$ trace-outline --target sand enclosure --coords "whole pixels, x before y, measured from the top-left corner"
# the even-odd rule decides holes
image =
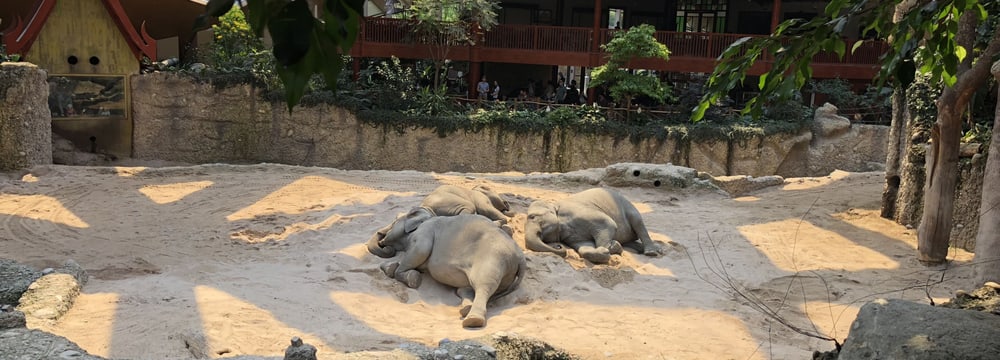
[[[544,174],[471,174],[340,170],[269,165],[209,165],[165,168],[48,166],[0,179],[0,256],[42,268],[72,258],[89,270],[91,278],[73,308],[55,324],[28,324],[69,338],[96,356],[139,359],[191,357],[184,341],[203,339],[217,357],[240,355],[280,356],[292,335],[318,347],[320,358],[334,353],[394,349],[405,343],[435,344],[442,339],[460,340],[504,331],[535,337],[588,359],[807,359],[813,350],[831,350],[833,344],[799,335],[754,310],[747,298],[756,298],[797,327],[843,340],[861,304],[875,297],[901,298],[926,302],[928,294],[939,301],[968,286],[970,254],[955,249],[943,283],[941,268],[925,268],[915,261],[915,231],[878,217],[883,174],[836,172],[827,177],[790,179],[783,185],[734,199],[709,191],[668,191],[652,188],[617,188],[640,209],[654,240],[671,244],[667,255],[655,259],[627,252],[607,265],[591,265],[573,254],[566,258],[526,251],[530,271],[518,290],[494,303],[485,329],[463,330],[458,312],[459,299],[448,289],[425,279],[420,289],[409,289],[377,270],[381,259],[367,253],[363,244],[375,230],[414,205],[439,184],[472,185],[485,182],[507,197],[518,216],[512,219],[515,240],[523,243],[524,210],[534,199],[554,199],[595,186]],[[738,295],[724,284],[734,284],[746,297]]]

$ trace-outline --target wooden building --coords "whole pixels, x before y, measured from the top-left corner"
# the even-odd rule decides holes
[[[75,0],[71,1],[41,0],[36,2],[28,18],[17,17],[12,25],[4,31],[3,38],[7,53],[20,55],[23,61],[32,62],[49,73],[49,109],[52,115],[52,127],[54,133],[73,142],[81,150],[104,153],[117,156],[131,156],[132,124],[129,98],[130,94],[128,76],[139,72],[142,59],[156,59],[156,42],[144,31],[135,29],[118,0]]]

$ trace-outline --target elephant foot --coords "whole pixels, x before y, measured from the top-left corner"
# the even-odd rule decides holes
[[[484,327],[486,323],[485,317],[477,315],[468,315],[463,321],[463,327],[469,328],[473,328]]]
[[[508,224],[506,220],[494,220],[493,223],[510,236],[513,236],[513,230]]]
[[[470,305],[466,305],[461,308],[460,310],[460,314],[462,317],[466,317],[469,313],[471,309],[471,303]]]
[[[610,244],[607,248],[610,254],[616,254],[620,255],[623,251],[623,249],[621,243],[615,240],[612,240]]]
[[[413,288],[417,288],[421,285],[422,277],[418,271],[412,270],[404,273],[404,281],[408,287]]]
[[[644,251],[642,251],[643,255],[650,257],[658,257],[663,255],[664,254],[664,250],[660,246],[653,244],[644,247]]]
[[[380,268],[387,276],[392,277],[393,277],[400,263],[396,262],[387,262],[382,264],[381,263]]]
[[[607,264],[610,260],[610,253],[605,252],[593,251],[589,251],[580,254],[583,258],[593,263],[598,264]]]

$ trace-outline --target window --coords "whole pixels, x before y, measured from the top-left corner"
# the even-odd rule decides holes
[[[679,0],[677,7],[677,12],[676,16],[677,26],[676,32],[725,32],[726,28],[726,24],[727,4],[726,0]]]
[[[124,117],[127,111],[124,77],[118,76],[49,76],[48,81],[50,89],[48,103],[52,117],[57,119],[64,118],[95,118]]]

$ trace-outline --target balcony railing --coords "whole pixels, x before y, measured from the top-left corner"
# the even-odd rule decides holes
[[[593,48],[594,31],[590,28],[531,25],[499,25],[484,34],[480,46],[486,49],[526,51],[587,53],[598,53],[602,50]],[[720,33],[694,33],[663,31],[657,31],[654,36],[670,50],[672,58],[702,58],[712,61],[724,52],[734,42],[744,37],[763,37],[763,35],[755,35]],[[357,47],[369,44],[411,46],[416,45],[408,20],[377,18],[365,18]],[[879,57],[888,49],[884,42],[874,41],[867,41],[854,52],[849,52],[842,58],[826,53],[817,55],[814,59],[814,65],[828,64],[849,65],[856,65],[868,68],[877,67],[880,63]],[[598,44],[606,44],[618,29],[600,29],[598,32],[599,40]],[[853,46],[853,40],[847,40],[848,47]],[[491,61],[485,58],[481,61]]]

